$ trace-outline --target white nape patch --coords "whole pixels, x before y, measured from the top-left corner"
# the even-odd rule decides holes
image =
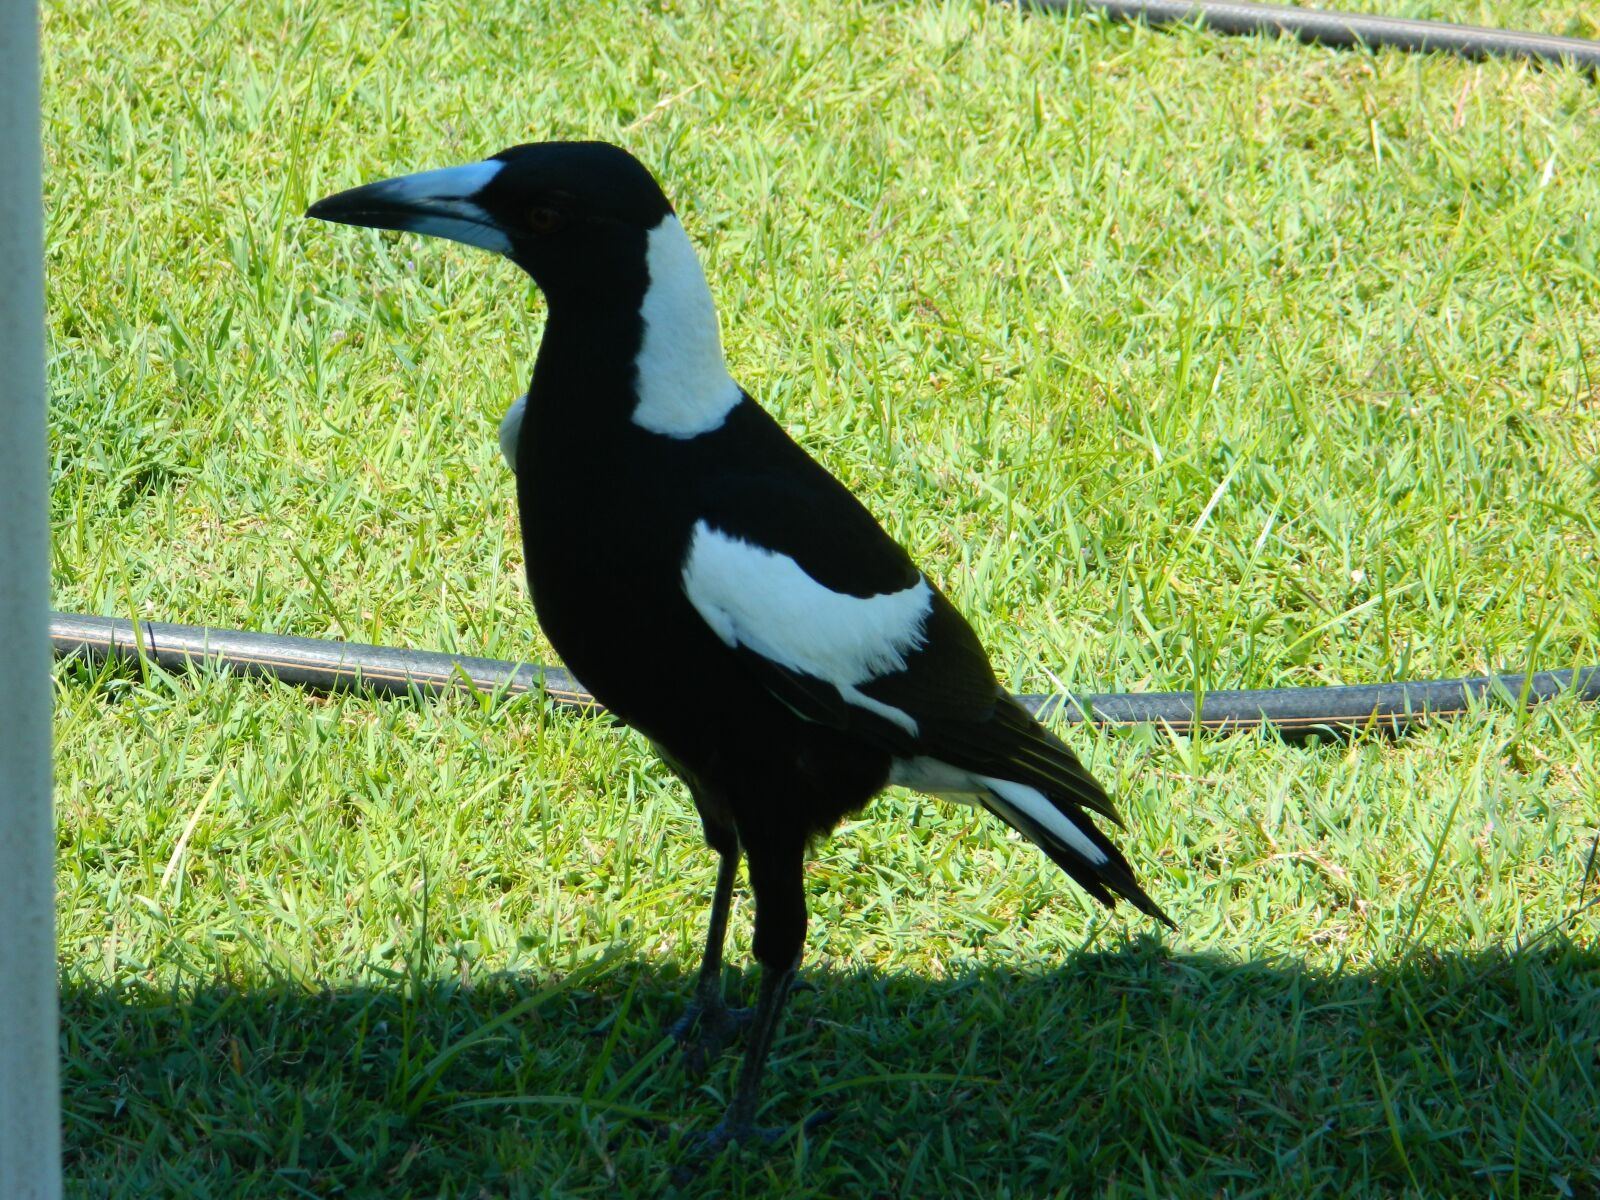
[[[862,598],[834,592],[815,581],[793,559],[720,532],[701,520],[696,525],[682,573],[684,589],[693,607],[727,646],[745,647],[782,666],[831,683],[848,702],[879,715],[915,735],[919,728],[910,714],[861,693],[859,685],[905,667],[905,655],[923,645],[925,624],[932,607],[932,591],[924,578],[904,590]]]
[[[971,772],[927,756],[893,759],[889,781],[891,785],[907,787],[964,803],[973,803],[973,798],[987,794],[1009,807],[1027,816],[1093,865],[1101,865],[1108,861],[1107,855],[1080,830],[1037,789],[1031,786]]]
[[[680,439],[688,439],[721,427],[727,415],[742,399],[741,391],[728,372],[722,355],[715,305],[692,244],[678,220],[670,214],[648,233],[647,252],[648,287],[639,311],[645,330],[636,362],[636,402],[632,422],[652,432]]]
[[[415,207],[420,210],[407,226],[411,232],[453,240],[505,255],[511,252],[511,243],[504,233],[494,227],[487,212],[469,199],[494,179],[504,165],[501,161],[486,160],[461,166],[431,170],[398,177],[372,185],[374,197]]]
[[[524,394],[516,399],[504,415],[499,425],[498,438],[504,459],[513,472],[517,472],[517,453],[521,428],[525,413],[528,395]]]

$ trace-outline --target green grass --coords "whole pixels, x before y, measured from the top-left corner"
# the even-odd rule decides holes
[[[56,606],[548,660],[523,592],[513,498],[493,428],[530,369],[543,306],[513,268],[454,246],[303,223],[304,204],[335,188],[555,135],[621,139],[659,172],[706,257],[735,375],[869,502],[972,618],[1017,690],[1123,690],[1346,683],[1600,662],[1600,99],[1579,74],[1138,29],[960,3],[576,5],[572,3],[106,3],[49,5],[44,31]],[[1152,730],[1070,735],[1129,817],[1123,844],[1180,933],[1093,909],[1037,852],[987,819],[897,792],[816,851],[807,973],[769,1072],[768,1120],[838,1113],[803,1145],[725,1159],[686,1183],[682,1138],[715,1122],[738,1060],[689,1081],[659,1034],[686,997],[715,868],[684,794],[637,738],[523,698],[402,702],[66,665],[57,676],[67,1174],[75,1196],[1328,1196],[1600,1196],[1600,923],[1585,868],[1600,824],[1600,713],[1565,701],[1523,716],[1492,708],[1403,742],[1298,749],[1253,736],[1193,742]],[[1569,0],[1493,5],[1442,1],[1399,11],[1600,37],[1591,8]],[[735,917],[729,986],[751,991],[747,913]]]

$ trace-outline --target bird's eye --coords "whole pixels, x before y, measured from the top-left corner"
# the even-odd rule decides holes
[[[559,209],[549,206],[535,206],[528,211],[527,218],[528,227],[533,233],[543,235],[555,232],[565,224],[565,216]]]

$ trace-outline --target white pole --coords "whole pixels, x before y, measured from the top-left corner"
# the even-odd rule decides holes
[[[0,634],[5,648],[0,657],[0,1196],[8,1200],[55,1200],[61,1193],[57,972],[54,937],[53,824],[51,806],[51,681],[48,642],[47,509],[39,37],[36,0],[0,0]]]

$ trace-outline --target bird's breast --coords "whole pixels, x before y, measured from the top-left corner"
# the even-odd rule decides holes
[[[566,665],[607,707],[648,732],[652,724],[644,710],[655,704],[656,689],[672,663],[704,656],[719,645],[694,612],[682,590],[682,563],[692,526],[686,501],[651,481],[654,471],[623,454],[610,463],[590,448],[575,444],[570,452],[542,448],[536,463],[525,464],[518,474],[518,493],[527,580],[540,626]]]

